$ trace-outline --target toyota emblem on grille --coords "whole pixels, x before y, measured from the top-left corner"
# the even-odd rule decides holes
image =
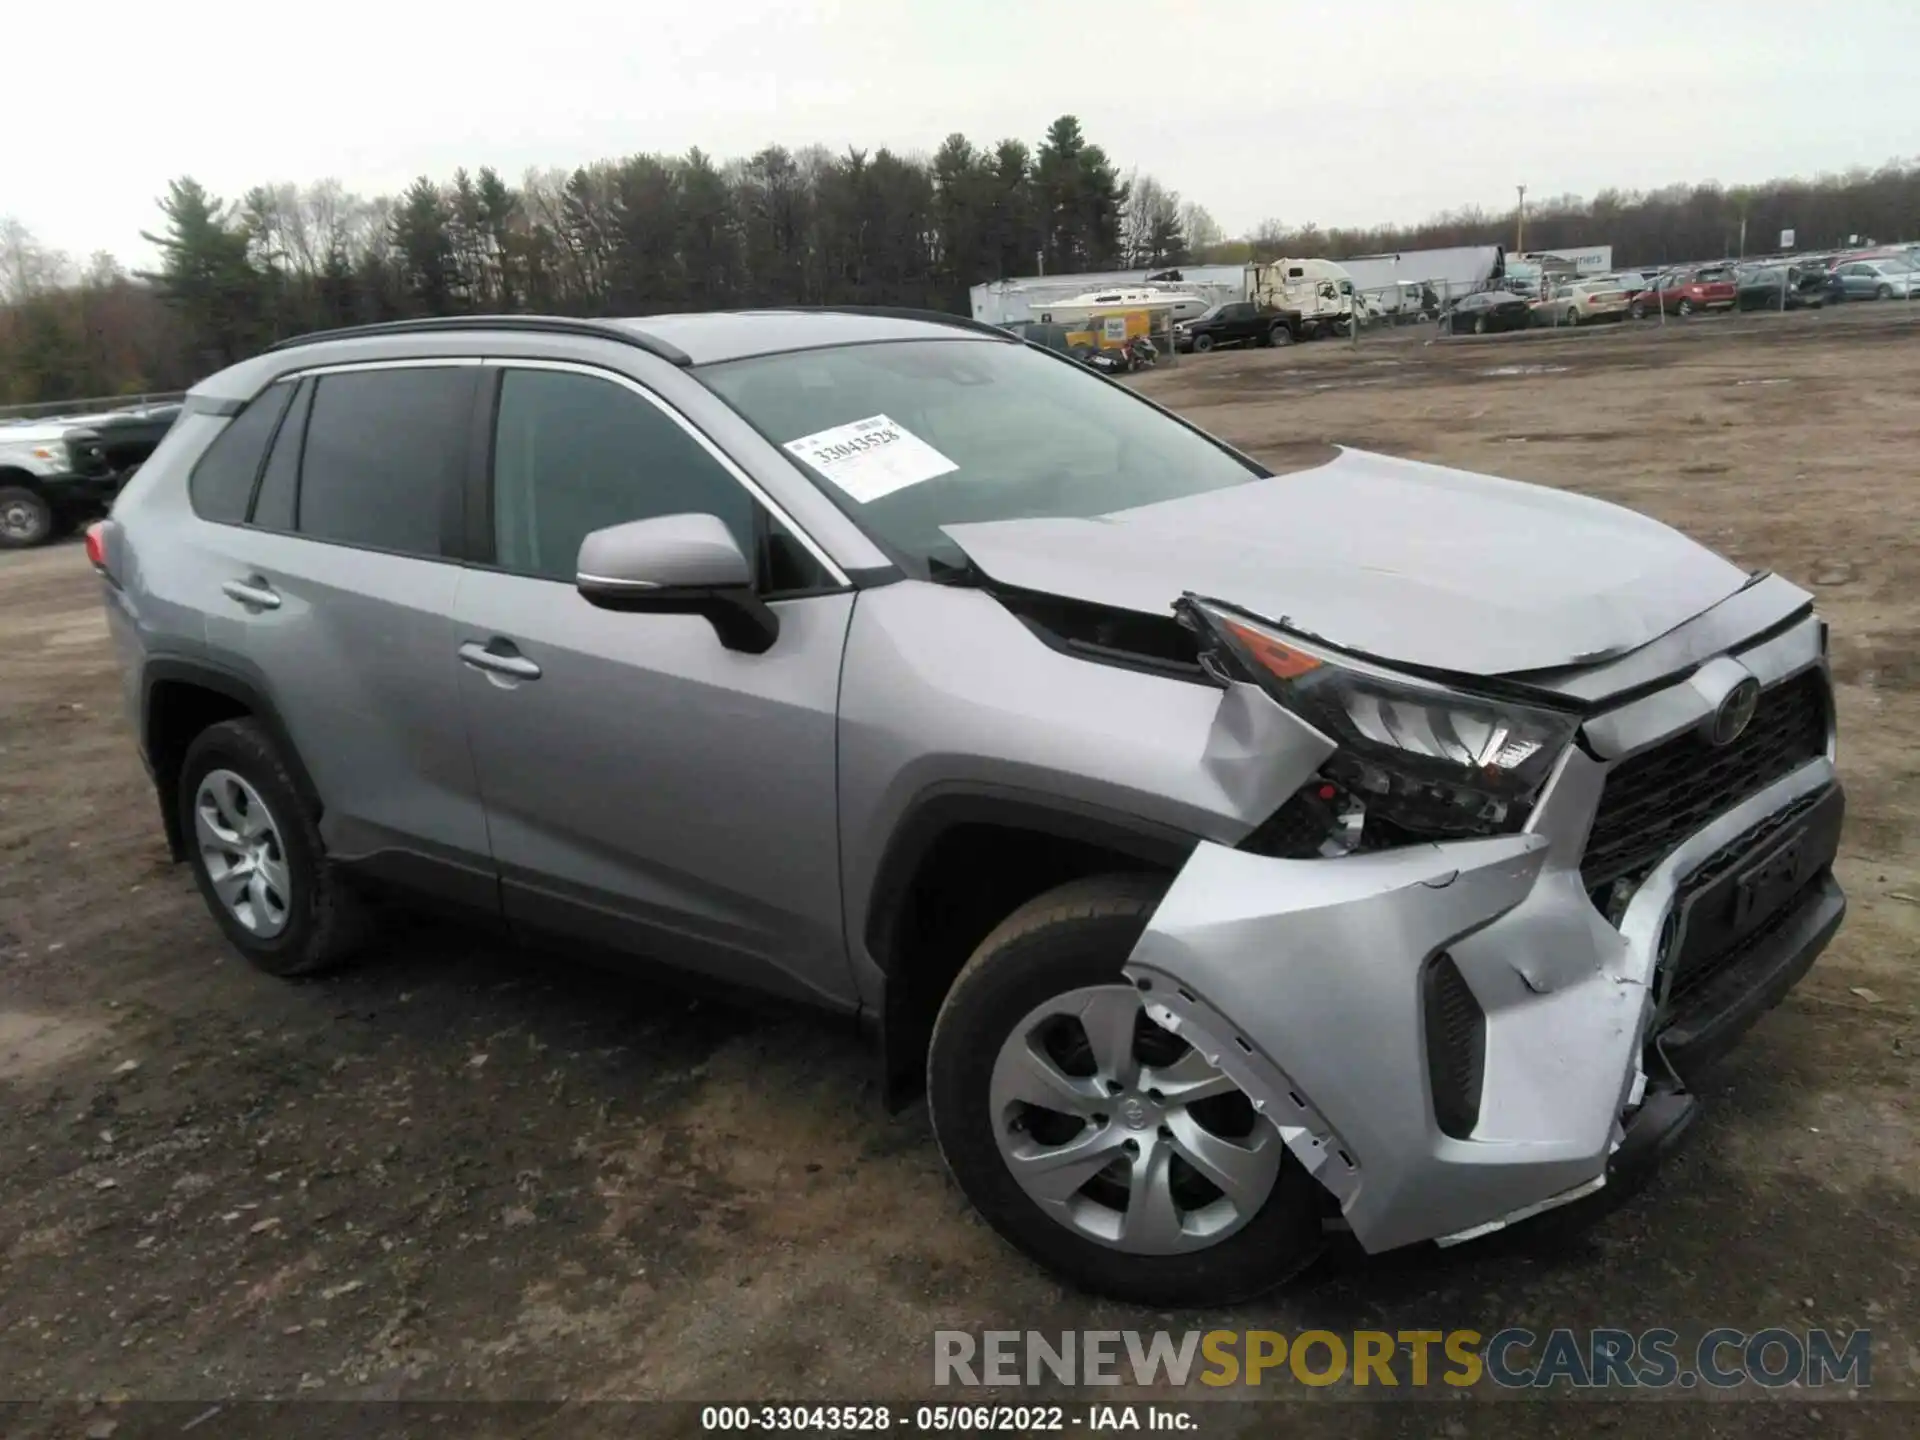
[[[1749,675],[1737,683],[1722,700],[1714,716],[1707,737],[1713,745],[1718,747],[1730,744],[1742,734],[1752,719],[1758,702],[1760,688],[1757,680]]]

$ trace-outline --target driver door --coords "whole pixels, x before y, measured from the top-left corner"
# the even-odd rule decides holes
[[[853,994],[842,936],[836,816],[836,692],[853,595],[835,587],[743,483],[740,473],[661,399],[627,377],[572,365],[490,362],[494,420],[490,474],[490,565],[466,570],[455,611],[464,705],[506,915],[515,924],[830,1005],[850,1005]],[[759,566],[762,592],[780,618],[781,634],[763,655],[728,649],[700,615],[621,613],[593,607],[574,587],[580,539],[605,525],[678,513],[716,514]]]

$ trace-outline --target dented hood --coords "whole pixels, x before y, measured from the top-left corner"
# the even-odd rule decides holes
[[[1186,591],[1212,596],[1337,646],[1408,664],[1472,675],[1499,675],[1604,660],[1640,647],[1743,588],[1750,575],[1678,532],[1634,512],[1573,493],[1344,448],[1335,459],[1316,468],[1089,519],[1039,518],[947,526],[947,533],[989,579],[1010,586],[1161,616]]]

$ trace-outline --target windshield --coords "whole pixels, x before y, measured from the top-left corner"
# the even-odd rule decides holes
[[[1237,485],[1269,474],[1079,366],[1021,345],[939,340],[856,345],[780,354],[702,366],[695,373],[762,433],[793,456],[825,492],[918,571],[963,564],[965,556],[940,531],[943,525],[1035,517],[1088,517]]]

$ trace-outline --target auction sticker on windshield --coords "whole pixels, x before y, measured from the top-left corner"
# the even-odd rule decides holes
[[[869,503],[896,491],[957,470],[958,465],[924,441],[882,414],[786,442],[785,449],[817,470],[857,502]]]

